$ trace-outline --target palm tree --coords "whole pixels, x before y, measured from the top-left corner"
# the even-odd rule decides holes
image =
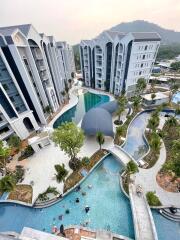
[[[178,123],[177,124],[177,119],[173,116],[172,116],[166,121],[166,125],[168,128],[169,129],[172,127],[176,127]]]
[[[150,145],[153,151],[156,152],[159,150],[161,143],[159,135],[155,132],[153,132],[151,136]]]
[[[100,151],[101,149],[102,144],[103,145],[105,141],[104,134],[101,132],[97,132],[96,135],[96,140],[98,143],[100,147]]]
[[[136,163],[132,160],[131,161],[130,160],[126,166],[126,171],[130,176],[130,174],[134,174],[134,173],[138,172],[138,167]]]
[[[152,103],[153,105],[153,100],[155,99],[156,95],[157,94],[153,93],[151,95]]]
[[[61,95],[63,96],[63,104],[64,102],[64,97],[66,96],[66,92],[65,91],[61,91]]]
[[[67,176],[68,172],[65,168],[65,165],[63,164],[61,165],[56,165],[54,166],[57,173],[56,174],[56,179],[58,183],[59,181],[59,184],[62,180],[63,182],[66,176]]]
[[[124,134],[125,130],[124,126],[120,126],[116,128],[116,133],[118,137],[120,137]]]
[[[117,115],[119,119],[119,122],[122,114],[125,110],[126,104],[127,104],[127,100],[125,96],[126,95],[122,95],[120,96],[119,96],[117,101],[118,103],[118,108],[116,112]]]
[[[137,112],[138,111],[140,106],[141,98],[140,96],[134,96],[133,99],[133,105],[132,103],[134,111]]]
[[[16,184],[15,183],[15,178],[14,180],[13,176],[9,175],[7,175],[1,179],[0,182],[0,191],[3,192],[11,192],[14,188]]]
[[[146,89],[147,84],[145,79],[143,78],[139,78],[137,82],[136,88],[136,92],[140,94],[141,93]]]

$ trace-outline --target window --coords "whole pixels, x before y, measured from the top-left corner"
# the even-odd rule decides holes
[[[9,88],[7,84],[3,84],[4,91],[5,89],[6,91],[10,89]]]
[[[0,117],[0,122],[3,121],[2,117]]]
[[[147,50],[148,46],[146,45],[144,50]]]
[[[141,63],[141,69],[143,67],[143,63]]]
[[[143,55],[143,59],[145,59],[145,55]]]
[[[140,75],[143,73],[140,71],[139,74]]]
[[[14,96],[13,98],[11,95],[10,100],[13,102],[15,102]]]
[[[16,107],[16,110],[19,111],[21,109],[18,107]]]

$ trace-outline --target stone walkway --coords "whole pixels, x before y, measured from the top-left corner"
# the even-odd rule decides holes
[[[145,193],[149,191],[155,191],[161,202],[163,206],[169,206],[173,205],[180,208],[180,193],[174,193],[165,191],[164,189],[159,186],[156,180],[156,178],[157,174],[166,160],[166,151],[164,143],[163,144],[162,142],[161,147],[159,158],[155,165],[152,168],[148,169],[144,169],[140,168],[138,173],[135,176],[135,183],[138,184],[142,185],[143,189]]]
[[[158,240],[153,219],[152,214],[146,200],[142,192],[141,196],[138,196],[136,192],[136,187],[134,184],[130,184],[129,187],[129,194],[131,203],[131,207],[133,215],[134,226],[135,232],[135,239],[142,240]]]

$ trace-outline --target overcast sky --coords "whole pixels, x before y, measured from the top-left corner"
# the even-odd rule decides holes
[[[82,39],[90,39],[96,36],[102,31],[122,22],[137,20],[147,20],[160,25],[163,27],[180,31],[180,0],[0,0],[0,25],[4,26],[28,23],[32,23],[39,32],[43,32],[48,35],[54,35],[57,40],[65,40],[72,44],[78,43]]]

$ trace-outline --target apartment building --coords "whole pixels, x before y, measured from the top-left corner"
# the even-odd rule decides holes
[[[57,111],[63,101],[62,91],[64,91],[65,84],[75,70],[70,62],[74,60],[71,56],[72,52],[67,48],[66,63],[59,51],[58,45],[53,36],[47,36],[44,34],[39,34],[31,24],[26,25],[22,25],[0,28],[0,140],[6,139],[15,132],[21,139],[26,139],[33,130],[38,130],[43,125],[47,125],[48,114],[46,110],[49,106],[53,112]],[[68,45],[65,42],[64,45]]]
[[[80,44],[80,52],[81,68],[84,80],[86,86],[98,89],[107,91],[116,95],[120,95],[122,91],[126,92],[127,96],[133,96],[137,81],[140,78],[144,78],[148,82],[156,57],[160,43],[161,38],[160,38],[159,34],[151,32],[143,33],[138,32],[136,33],[124,33],[112,31],[105,31],[96,38],[91,40],[82,40]]]

